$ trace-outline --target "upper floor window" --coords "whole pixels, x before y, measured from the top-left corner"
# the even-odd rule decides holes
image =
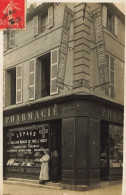
[[[46,13],[41,14],[40,12],[40,14],[33,17],[33,35],[35,36],[42,32],[43,32],[47,29],[53,27],[54,23],[54,10],[52,5],[51,7],[49,7],[47,11],[44,12]]]
[[[107,62],[107,71],[109,78],[109,85],[106,87],[105,94],[106,95],[112,98],[114,98],[114,58],[111,56],[107,54],[106,56]]]
[[[58,60],[58,47],[50,52],[37,58],[30,59],[30,60],[25,62],[25,67],[22,63],[13,68],[4,71],[3,80],[3,106],[7,106],[33,100],[38,99],[42,97],[46,97],[46,96],[58,94],[57,80]]]
[[[4,32],[4,51],[8,50],[9,48],[13,48],[15,45],[15,31],[13,30],[8,30]]]
[[[111,11],[107,9],[107,29],[113,33],[114,33],[115,28],[115,24],[114,26],[115,22],[115,17],[111,12]]]
[[[17,66],[8,70],[6,70],[4,71],[3,84],[3,106],[10,105],[12,105],[17,104],[22,102],[22,64],[21,64]]]
[[[50,95],[54,95],[58,93],[57,83],[57,79],[58,61],[58,49],[55,49],[50,52],[35,59],[31,59],[29,62],[29,100],[37,99],[43,97],[49,96]]]
[[[104,26],[111,32],[115,35],[118,36],[118,19],[116,15],[108,8],[104,5],[103,6],[103,26]]]

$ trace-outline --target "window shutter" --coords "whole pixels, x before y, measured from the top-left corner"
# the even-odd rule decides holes
[[[10,30],[9,33],[9,48],[13,48],[15,44],[15,31],[14,30]]]
[[[21,103],[22,103],[22,66],[23,68],[22,64],[21,64],[17,66],[16,69],[16,104]]]
[[[115,35],[118,36],[118,19],[115,15]]]
[[[5,105],[5,71],[3,71],[3,108]]]
[[[54,12],[53,7],[54,6],[48,8],[48,28],[49,28],[53,27],[54,23]]]
[[[38,35],[38,15],[37,15],[33,17],[33,33],[34,37],[36,35]]]
[[[51,76],[50,81],[50,94],[53,95],[58,94],[57,79],[58,64],[58,49],[55,49],[51,51],[51,71],[50,78]]]
[[[107,8],[104,4],[103,6],[103,16],[102,14],[103,26],[106,27],[107,25]]]
[[[36,59],[33,59],[29,61],[29,100],[34,100],[35,98],[35,74],[36,70],[35,72],[36,66]]]
[[[5,33],[4,36],[4,51],[8,50],[7,49],[7,33]]]

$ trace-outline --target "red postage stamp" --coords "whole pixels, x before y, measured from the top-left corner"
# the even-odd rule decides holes
[[[0,0],[0,29],[25,29],[25,0]]]

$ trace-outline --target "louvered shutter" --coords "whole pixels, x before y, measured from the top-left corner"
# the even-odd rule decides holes
[[[5,105],[5,71],[3,71],[3,108]]]
[[[118,19],[115,15],[115,35],[118,36]]]
[[[53,7],[54,6],[48,8],[48,28],[51,28],[54,24],[54,12]]]
[[[107,25],[107,8],[104,4],[103,6],[103,15],[102,13],[103,26],[106,27]]]
[[[15,31],[14,30],[10,30],[9,33],[9,48],[13,48],[15,44]]]
[[[38,15],[37,15],[33,17],[33,33],[34,37],[36,35],[38,35]]]
[[[4,36],[4,51],[8,50],[7,49],[7,33],[5,33]]]
[[[57,79],[58,64],[58,49],[55,49],[51,51],[51,71],[50,78],[51,76],[50,81],[50,93],[51,95],[58,94]]]
[[[109,77],[109,56],[110,55],[106,54],[106,58],[107,68],[107,72],[108,82],[110,78]],[[107,84],[105,87],[105,95],[109,96],[109,90],[110,84]]]
[[[29,100],[34,100],[35,98],[35,79],[36,65],[36,59],[33,59],[29,61]]]
[[[22,103],[22,74],[23,70],[22,72],[23,65],[21,64],[17,66],[16,69],[16,104],[21,103]]]

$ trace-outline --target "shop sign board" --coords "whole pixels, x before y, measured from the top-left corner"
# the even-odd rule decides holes
[[[103,118],[103,119],[115,122],[123,123],[123,119],[124,115],[123,117],[123,111],[121,111],[117,109],[116,109],[113,107],[111,107],[103,105],[101,108],[101,113],[100,111],[101,115],[100,113],[101,118]]]
[[[4,117],[4,126],[8,126],[13,125],[22,124],[40,120],[41,122],[41,120],[45,120],[47,118],[55,117],[59,116],[60,112],[59,111],[59,106],[56,104],[54,104],[54,105],[46,107],[47,108],[38,108],[34,110],[31,110],[23,112],[12,114]]]
[[[62,29],[61,42],[60,46],[59,61],[58,67],[57,80],[57,87],[63,89],[64,85],[65,72],[67,59],[68,46],[69,40],[70,28],[72,13],[71,9],[66,6],[64,12],[64,16]]]
[[[43,124],[35,127],[30,128],[28,127],[23,129],[23,128],[13,128],[8,130],[7,137],[7,152],[11,153],[18,152],[28,152],[28,153],[34,150],[35,152],[39,151],[40,148],[48,148],[48,142],[49,128],[49,124]]]

